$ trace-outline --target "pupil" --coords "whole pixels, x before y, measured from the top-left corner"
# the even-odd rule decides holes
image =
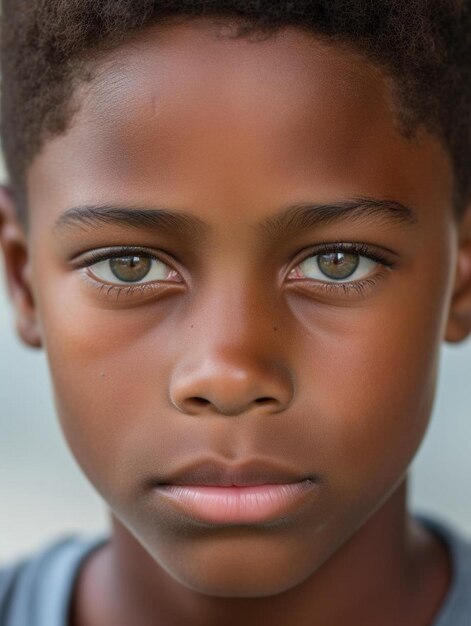
[[[359,264],[359,255],[340,252],[318,255],[318,267],[325,275],[331,278],[340,280],[341,279],[347,278],[354,273]]]
[[[151,265],[151,259],[137,256],[130,256],[128,257],[123,257],[110,259],[110,265],[112,272],[119,280],[127,282],[137,282],[141,280],[149,273]]]

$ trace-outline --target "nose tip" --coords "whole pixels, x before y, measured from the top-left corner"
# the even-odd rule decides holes
[[[287,408],[291,402],[293,394],[293,387],[291,377],[286,369],[275,365],[260,367],[239,367],[206,363],[198,365],[179,373],[175,373],[171,381],[170,398],[173,405],[181,412],[192,415],[212,413],[219,413],[226,416],[236,416],[263,406],[266,412],[277,413]]]

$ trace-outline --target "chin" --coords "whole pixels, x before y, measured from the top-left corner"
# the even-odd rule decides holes
[[[249,598],[270,596],[285,592],[301,584],[320,567],[327,557],[324,551],[307,550],[306,535],[301,533],[289,538],[276,532],[268,533],[259,529],[227,528],[216,537],[204,536],[161,544],[151,551],[154,559],[173,579],[192,591],[209,596]]]
[[[233,564],[230,570],[226,570],[223,575],[220,567],[206,566],[206,572],[197,571],[169,572],[180,584],[197,593],[209,596],[229,598],[257,598],[273,596],[290,590],[303,582],[307,576],[303,575],[294,576],[287,574],[286,570],[271,570],[261,562],[258,567],[235,568]]]

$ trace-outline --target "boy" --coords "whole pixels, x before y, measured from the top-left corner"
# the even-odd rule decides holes
[[[433,403],[441,342],[462,342],[471,330],[471,3],[467,1],[283,2],[161,2],[149,0],[3,0],[3,141],[11,182],[0,194],[0,236],[19,335],[29,345],[47,350],[61,429],[77,462],[110,508],[110,537],[62,539],[25,561],[5,567],[0,576],[0,626],[224,626],[269,624],[273,626],[464,626],[471,623],[471,547],[452,528],[407,512],[407,470],[425,434]]]

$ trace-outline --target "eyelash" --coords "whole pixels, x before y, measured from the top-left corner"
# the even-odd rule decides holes
[[[327,244],[321,245],[309,249],[309,253],[298,261],[296,267],[309,258],[334,252],[345,252],[368,258],[388,269],[394,269],[397,264],[367,244],[354,242],[334,242]],[[341,290],[344,295],[350,295],[355,291],[357,295],[364,296],[366,288],[373,288],[384,275],[384,274],[377,274],[375,278],[365,278],[361,280],[344,282],[316,281],[312,279],[298,279],[291,282],[299,282],[310,285],[316,284],[315,290],[320,290],[327,295],[336,294]]]
[[[126,285],[110,284],[101,282],[87,274],[82,274],[82,279],[93,288],[98,290],[98,295],[101,296],[102,292],[106,289],[105,299],[109,299],[112,293],[116,293],[116,302],[124,292],[127,297],[131,297],[136,294],[142,295],[146,293],[153,294],[157,288],[166,288],[170,285],[176,285],[183,284],[176,281],[158,281],[143,283]],[[163,263],[169,265],[168,261],[152,253],[148,249],[130,246],[126,247],[115,248],[111,250],[91,251],[82,262],[77,265],[77,269],[86,269],[101,261],[133,255],[155,260]]]
[[[368,258],[384,267],[392,269],[397,265],[366,243],[346,242],[334,242],[329,244],[319,245],[314,248],[309,248],[309,254],[302,257],[292,269],[296,269],[301,263],[312,257],[337,252],[345,252]],[[116,293],[116,301],[124,291],[128,297],[147,292],[154,293],[157,284],[159,288],[181,284],[176,281],[156,281],[132,285],[114,285],[100,282],[85,273],[84,280],[98,290],[100,296],[104,289],[108,288],[105,298],[108,298],[112,292]],[[378,275],[374,278],[367,278],[357,281],[343,282],[332,282],[309,279],[299,279],[288,281],[293,283],[316,284],[316,289],[328,294],[335,294],[341,289],[346,296],[354,291],[359,295],[364,295],[365,289],[374,287],[381,275]],[[143,248],[133,247],[124,247],[111,250],[91,251],[76,269],[82,269],[90,267],[98,262],[135,254],[144,258],[149,258],[169,265],[166,260],[155,255]]]

